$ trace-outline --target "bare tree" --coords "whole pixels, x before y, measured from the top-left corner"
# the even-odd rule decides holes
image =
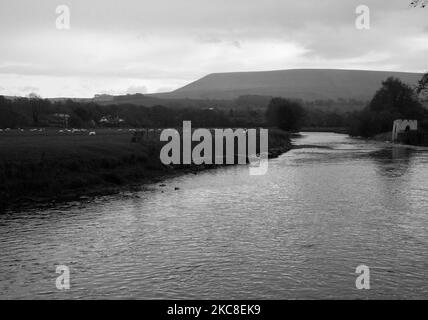
[[[425,97],[428,96],[428,72],[423,75],[423,77],[419,81],[417,86],[416,89],[417,94],[423,96],[421,97]],[[412,0],[410,4],[411,7],[418,7],[425,8],[428,4],[428,0]]]
[[[428,4],[428,0],[412,0],[410,4],[411,7],[419,7],[419,6],[423,8],[425,8]]]

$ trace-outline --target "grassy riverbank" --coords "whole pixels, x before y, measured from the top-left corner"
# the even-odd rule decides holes
[[[349,132],[349,128],[345,127],[304,127],[299,131],[304,132],[330,132],[344,134],[348,134]]]
[[[0,136],[0,207],[6,207],[24,203],[77,198],[84,196],[114,192],[133,185],[162,180],[165,176],[204,169],[205,167],[191,165],[187,166],[165,166],[160,162],[159,153],[162,146],[158,139],[147,140],[140,143],[131,143],[132,132],[125,130],[120,131],[104,129],[98,130],[96,136],[90,136],[86,133],[60,133],[56,130],[36,132],[14,130],[9,132],[3,132]],[[283,131],[275,130],[269,130],[269,148],[270,156],[274,157],[289,150],[291,146],[289,135]]]

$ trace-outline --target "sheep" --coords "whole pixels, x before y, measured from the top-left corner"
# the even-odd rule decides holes
[[[89,131],[89,136],[95,136],[96,134],[96,132],[92,131],[90,133]]]

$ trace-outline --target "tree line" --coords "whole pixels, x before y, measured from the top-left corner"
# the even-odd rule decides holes
[[[219,110],[211,108],[175,108],[158,105],[148,107],[131,104],[116,104],[102,105],[92,102],[82,102],[70,100],[59,102],[53,102],[49,99],[33,98],[22,98],[10,99],[0,96],[0,128],[10,128],[43,127],[50,126],[46,120],[56,114],[68,114],[68,126],[74,128],[91,128],[101,126],[100,119],[106,116],[118,117],[124,120],[122,125],[129,127],[143,127],[147,128],[172,127],[179,125],[184,120],[190,120],[196,125],[202,127],[229,126],[251,126],[260,123],[263,117],[262,113],[249,110]]]
[[[43,99],[35,95],[27,98],[18,98],[10,99],[0,95],[0,128],[16,128],[58,126],[54,124],[49,124],[49,117],[55,114],[69,114],[68,124],[69,128],[92,128],[105,125],[99,121],[104,117],[115,119],[119,118],[124,120],[120,125],[130,127],[142,127],[151,128],[180,126],[183,120],[190,120],[195,125],[201,127],[248,127],[277,126],[272,121],[272,116],[265,113],[269,104],[279,100],[275,98],[258,96],[243,96],[230,102],[227,106],[223,100],[220,104],[206,102],[192,101],[187,108],[183,106],[187,100],[183,100],[181,106],[166,100],[159,100],[166,105],[156,105],[148,107],[119,101],[109,104],[102,104],[92,101],[79,101],[73,100],[55,101]],[[292,127],[296,129],[301,125],[311,127],[344,126],[344,117],[339,110],[339,106],[346,108],[361,105],[360,101],[344,101],[322,100],[310,102],[305,102],[301,100],[296,100],[297,105],[302,105],[305,110],[300,116],[306,115],[301,119],[295,119],[298,123]]]
[[[10,99],[0,96],[0,128],[49,127],[49,117],[55,114],[67,114],[69,128],[91,128],[103,125],[100,121],[103,117],[118,118],[125,120],[118,125],[133,127],[156,128],[181,126],[183,120],[190,120],[195,127],[278,127],[286,131],[298,131],[303,127],[346,127],[352,136],[369,137],[392,130],[393,121],[397,119],[417,119],[423,128],[428,128],[428,112],[421,101],[428,95],[428,74],[424,74],[417,87],[413,88],[396,78],[387,78],[370,102],[364,106],[361,101],[340,99],[336,100],[306,102],[301,100],[255,96],[243,96],[231,102],[229,108],[222,102],[221,106],[206,107],[215,103],[206,101],[202,103],[194,101],[190,107],[180,107],[168,105],[156,105],[149,107],[127,103],[116,103],[101,105],[93,101],[75,101],[70,99],[63,101],[54,101],[36,96]]]

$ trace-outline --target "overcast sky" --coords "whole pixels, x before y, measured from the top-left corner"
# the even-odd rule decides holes
[[[97,93],[109,93],[113,94],[157,92],[173,90],[212,72],[275,70],[295,68],[327,68],[408,71],[422,72],[428,70],[428,8],[409,8],[409,0],[301,0],[297,1],[273,0],[89,0],[42,0],[0,0],[0,95],[27,95],[33,91],[44,97],[64,96],[77,97],[90,97]],[[359,30],[355,27],[356,7],[363,4],[370,8],[371,30]],[[63,4],[68,5],[71,13],[71,30],[58,30],[55,23],[57,18],[56,7]]]

